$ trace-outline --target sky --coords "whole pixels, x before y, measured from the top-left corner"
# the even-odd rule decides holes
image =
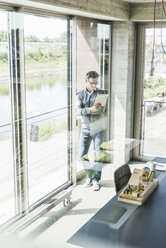
[[[7,30],[7,24],[6,13],[0,12],[1,17],[0,20],[0,30]]]
[[[47,37],[51,38],[55,37],[59,37],[61,33],[67,31],[67,21],[65,20],[53,18],[46,18],[30,15],[24,15],[24,32],[25,36],[32,34],[36,36],[41,39],[47,36]]]
[[[59,37],[61,33],[67,31],[67,21],[62,19],[56,18],[46,18],[32,15],[24,14],[24,35],[26,36],[32,34],[39,38],[40,39],[42,39],[47,36],[48,37],[50,38]],[[0,30],[7,30],[7,14],[4,12],[0,12],[1,17],[0,20]]]

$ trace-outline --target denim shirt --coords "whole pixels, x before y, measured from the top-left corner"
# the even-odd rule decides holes
[[[100,131],[106,128],[106,124],[105,107],[101,107],[100,109],[95,112],[90,112],[90,108],[94,105],[96,97],[99,94],[106,94],[106,92],[104,90],[96,88],[93,92],[94,93],[90,94],[84,89],[77,93],[76,102],[76,114],[77,116],[81,116],[82,122],[82,128],[87,128],[92,130],[93,131]]]

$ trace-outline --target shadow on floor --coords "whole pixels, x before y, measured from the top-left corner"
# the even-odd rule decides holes
[[[101,180],[100,183],[101,187],[115,187],[114,182],[114,180]]]
[[[26,233],[28,232],[25,230],[22,231],[19,236],[20,236],[19,239],[24,241],[30,243],[33,241],[45,231],[58,221],[58,220],[66,215],[69,215],[72,208],[76,207],[77,205],[81,203],[82,199],[79,199],[75,201],[71,201],[70,204],[67,205],[61,209],[57,211],[52,211],[48,212],[41,217],[40,220],[42,219],[44,221],[36,227],[34,228],[32,227],[30,232]],[[79,213],[75,213],[75,214],[79,214]],[[97,211],[98,209],[94,210]],[[81,212],[79,209],[80,213],[81,213]],[[73,211],[75,211],[74,209]],[[83,211],[84,213],[84,210]],[[37,224],[37,221],[36,222]]]
[[[99,209],[100,208],[93,208],[89,209],[80,209],[72,210],[66,215],[77,215],[88,214],[92,214],[96,213]]]

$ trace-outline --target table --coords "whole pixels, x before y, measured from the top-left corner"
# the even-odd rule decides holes
[[[119,202],[118,199],[119,192],[101,209],[77,232],[68,240],[68,242],[82,247],[95,248],[105,248],[109,247],[118,248],[165,248],[166,246],[166,172],[157,172],[156,176],[159,180],[159,185],[143,205],[139,206],[127,203]]]

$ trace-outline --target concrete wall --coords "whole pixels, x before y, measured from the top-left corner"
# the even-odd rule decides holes
[[[31,0],[31,1],[50,4],[55,5],[61,7],[67,8],[84,11],[87,12],[103,15],[116,18],[119,20],[127,20],[129,16],[129,4],[116,0],[103,0],[105,1],[97,0],[51,0]]]
[[[144,22],[153,21],[154,11],[154,3],[142,3],[140,4],[132,4],[130,10],[130,19],[131,21]],[[156,6],[156,21],[161,21],[162,5],[162,3],[157,3]],[[166,20],[164,13],[163,14],[163,19]]]
[[[120,0],[103,0],[105,1],[97,0],[8,0],[2,1],[0,0],[0,4],[10,4],[16,7],[23,7],[25,6],[31,9],[44,9],[45,11],[49,11],[63,14],[72,15],[83,16],[97,18],[105,20],[128,20],[129,16],[129,9],[130,5],[128,3],[119,1]]]
[[[131,138],[132,125],[133,119],[132,115],[133,107],[133,94],[134,76],[135,54],[135,32],[136,26],[131,22],[114,22],[113,26],[112,35],[113,38],[112,43],[112,60],[111,93],[111,100],[112,98],[111,107],[111,119],[112,127],[111,125],[112,138],[114,138],[114,163],[117,167],[120,165],[129,161],[130,157],[129,147],[126,144],[126,137],[127,139]]]
[[[87,72],[91,70],[95,70],[99,73],[100,73],[99,62],[98,45],[97,28],[97,24],[96,26],[94,22],[93,28],[91,27],[90,22],[91,21],[83,20],[78,20],[77,22],[76,20],[77,26],[77,50],[76,55],[77,53],[76,66],[76,71],[77,77],[76,75],[77,87],[77,91],[80,91],[84,86],[85,88],[85,76]]]
[[[119,20],[127,21],[129,20],[139,22],[145,21],[145,22],[149,21],[153,21],[154,2],[146,3],[135,3],[129,4],[129,3],[117,0],[104,0],[106,1],[98,0],[6,0],[0,1],[0,5],[11,5],[16,7],[18,6],[23,7],[25,6],[32,9],[43,9],[46,11],[50,11],[63,14],[72,15],[83,16],[97,18],[105,20],[115,20],[121,21]],[[159,21],[161,20],[162,2],[156,4],[156,20]],[[165,15],[163,15],[163,19],[166,19]]]

